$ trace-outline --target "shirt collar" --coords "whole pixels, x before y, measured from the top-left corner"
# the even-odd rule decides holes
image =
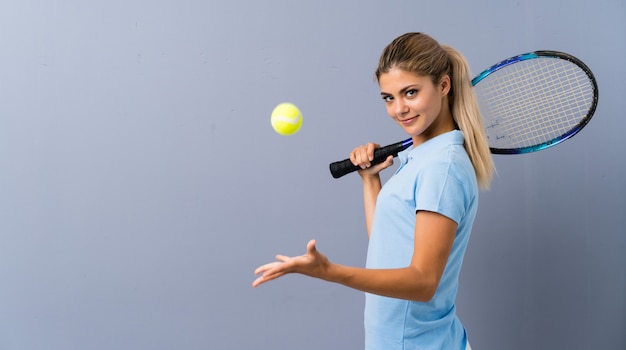
[[[455,130],[457,129],[444,133],[426,141],[416,147],[410,147],[405,150],[401,151],[398,155],[401,167],[407,163],[411,159],[417,158],[424,153],[428,153],[432,150],[450,145],[463,145],[464,141],[464,134],[459,130]]]

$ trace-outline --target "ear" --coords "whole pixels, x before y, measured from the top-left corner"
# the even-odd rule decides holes
[[[439,88],[442,96],[446,96],[449,92],[451,88],[451,83],[450,76],[446,74],[447,75],[442,76],[439,83]]]

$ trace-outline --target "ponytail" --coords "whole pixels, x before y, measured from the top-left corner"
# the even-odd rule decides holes
[[[448,46],[442,45],[443,50],[448,54],[451,69],[450,71],[452,88],[449,95],[449,100],[451,112],[456,123],[464,135],[465,141],[464,146],[469,156],[474,168],[476,175],[478,184],[481,189],[488,189],[495,169],[487,139],[485,130],[480,111],[473,90],[470,78],[470,71],[466,60],[460,52],[453,48]]]

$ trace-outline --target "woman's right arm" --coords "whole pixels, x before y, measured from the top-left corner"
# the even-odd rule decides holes
[[[365,216],[368,237],[370,236],[376,204],[377,197],[382,187],[379,172],[393,164],[393,157],[389,156],[385,161],[379,164],[374,165],[370,164],[374,157],[374,150],[381,146],[373,143],[368,143],[367,145],[361,146],[354,149],[350,155],[350,159],[354,165],[362,168],[358,172],[361,177],[363,185],[363,189]]]
[[[363,184],[363,193],[365,216],[368,238],[370,237],[371,230],[373,222],[375,208],[376,206],[376,200],[379,192],[382,187],[379,175],[377,174],[371,176],[361,176]]]

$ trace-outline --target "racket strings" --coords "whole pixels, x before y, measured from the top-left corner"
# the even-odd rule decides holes
[[[484,120],[491,148],[508,149],[530,147],[548,143],[561,137],[577,127],[586,117],[593,102],[594,90],[589,77],[580,67],[563,59],[548,57],[542,57],[514,63],[498,70],[489,75],[474,88]]]

